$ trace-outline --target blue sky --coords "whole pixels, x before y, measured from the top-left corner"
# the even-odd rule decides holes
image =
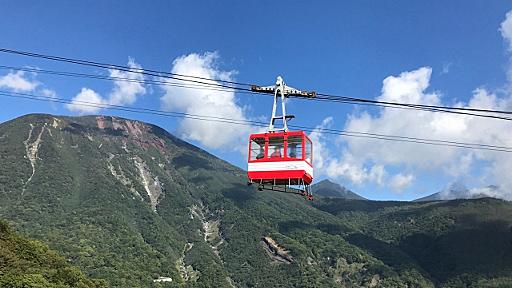
[[[512,8],[511,1],[314,1],[197,1],[50,1],[0,1],[0,47],[126,65],[130,56],[142,68],[165,71],[192,71],[199,67],[209,75],[224,76],[240,82],[271,85],[280,74],[291,87],[362,98],[398,99],[428,103],[476,105],[490,99],[496,107],[509,108],[511,59],[508,38],[499,28]],[[318,136],[323,166],[315,171],[317,179],[330,178],[369,198],[409,200],[441,190],[457,180],[471,187],[483,187],[491,184],[508,185],[505,170],[512,165],[507,156],[455,150],[432,150],[413,144],[400,144],[370,140],[352,140]],[[511,127],[501,123],[476,123],[474,119],[458,120],[427,116],[411,122],[406,114],[402,119],[392,112],[340,104],[292,100],[286,108],[297,117],[293,124],[315,127],[323,124],[336,129],[361,129],[371,132],[427,137],[433,133],[438,138],[512,146],[512,139],[482,136],[488,129],[502,131]],[[225,112],[203,110],[199,103],[177,103],[179,91],[155,86],[125,88],[137,90],[134,101],[123,102],[130,106],[188,112],[218,113],[251,119],[261,119],[271,113],[270,98],[239,94],[223,95]],[[246,136],[240,134],[218,148],[204,135],[192,135],[193,124],[170,118],[104,110],[97,113],[118,115],[157,124],[222,158],[245,169],[245,156],[238,151]],[[112,82],[24,74],[24,78],[37,86],[32,92],[52,91],[60,98],[73,99],[86,88],[108,102],[115,89]],[[0,97],[0,122],[34,112],[77,115],[78,111],[59,104],[42,103]],[[108,71],[9,55],[0,54],[0,65],[25,66],[106,75]],[[439,123],[443,129],[421,132],[424,126],[433,127]],[[406,89],[412,84],[409,96],[395,89]],[[0,78],[13,71],[0,69]],[[234,134],[248,131],[235,128]]]

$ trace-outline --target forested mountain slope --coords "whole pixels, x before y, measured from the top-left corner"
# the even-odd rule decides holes
[[[422,245],[429,246],[428,239],[436,239],[466,226],[446,216],[439,217],[449,222],[429,221],[432,211],[452,211],[437,203],[411,204],[335,199],[326,199],[311,203],[295,195],[261,192],[247,185],[245,172],[177,138],[158,127],[141,122],[106,116],[68,117],[33,114],[0,124],[0,217],[10,220],[22,234],[35,238],[47,240],[48,244],[93,278],[106,279],[111,287],[429,287],[466,279],[465,272],[483,281],[505,281],[511,266],[504,257],[497,265],[497,272],[475,274],[467,265],[444,274],[430,269],[432,261],[444,260],[442,250],[430,248],[431,255],[422,254],[410,247],[423,247],[401,239],[425,233]],[[503,245],[500,253],[509,253],[510,234],[507,202],[491,200],[480,204],[490,211],[498,211],[493,221],[500,221],[493,239]],[[454,202],[461,215],[475,210],[470,204],[479,202]],[[492,250],[494,246],[475,235],[474,244],[479,244],[483,252]],[[445,249],[461,247],[457,242],[444,241]],[[414,213],[417,226],[409,224],[407,213]],[[476,213],[474,226],[487,225]],[[466,233],[478,235],[477,228]]]
[[[103,280],[89,279],[78,269],[66,263],[65,259],[59,256],[56,252],[49,250],[47,246],[38,241],[27,239],[14,233],[9,225],[5,222],[0,220],[0,287],[7,288],[36,287],[59,288],[81,287],[84,288],[103,288],[108,287]]]
[[[512,205],[507,201],[489,198],[480,199],[443,201],[426,203],[381,201],[356,201],[337,199],[323,199],[313,204],[318,208],[337,216],[345,222],[353,224],[359,232],[346,237],[348,242],[369,252],[394,270],[408,269],[413,262],[420,267],[424,276],[432,280],[436,285],[444,287],[512,287]]]

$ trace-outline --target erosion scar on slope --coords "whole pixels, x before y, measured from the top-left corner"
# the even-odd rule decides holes
[[[30,123],[30,130],[27,138],[23,143],[25,147],[26,152],[26,156],[29,160],[32,168],[32,172],[30,176],[24,184],[23,187],[21,196],[22,195],[23,195],[26,189],[26,187],[32,179],[35,174],[35,166],[37,159],[37,155],[39,146],[41,142],[42,135],[47,125],[46,122],[41,129],[41,131],[38,135],[35,141],[31,143],[29,142],[32,137],[32,134],[34,129],[34,125]]]

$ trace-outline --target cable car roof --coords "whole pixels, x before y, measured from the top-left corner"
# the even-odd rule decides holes
[[[289,136],[303,136],[308,139],[310,140],[309,136],[303,131],[299,130],[300,131],[274,132],[268,132],[251,134],[250,137],[251,138],[264,137],[270,137]]]

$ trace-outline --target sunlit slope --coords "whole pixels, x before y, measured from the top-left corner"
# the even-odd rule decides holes
[[[0,125],[0,217],[12,221],[22,234],[39,239],[45,239],[51,248],[64,255],[68,262],[81,268],[92,277],[108,280],[112,287],[402,287],[429,287],[451,280],[428,270],[422,257],[381,235],[378,228],[390,225],[383,215],[403,209],[402,204],[365,201],[340,202],[326,199],[312,204],[298,196],[258,191],[246,185],[246,172],[200,149],[177,138],[158,127],[141,122],[105,116],[65,117],[46,115],[27,115]],[[386,242],[391,253],[377,253],[368,241]],[[358,211],[359,205],[370,207]],[[427,210],[417,210],[424,215]]]
[[[78,268],[72,266],[54,251],[48,249],[46,245],[38,241],[27,239],[15,233],[6,222],[0,220],[0,287],[36,287],[59,288],[81,287],[84,288],[100,288],[107,287],[106,281],[90,279],[83,274]]]
[[[318,208],[336,215],[345,222],[352,223],[360,232],[352,234],[346,238],[348,242],[367,251],[395,270],[399,270],[408,267],[411,258],[423,270],[423,274],[435,283],[444,287],[460,287],[466,285],[470,287],[510,287],[512,281],[512,204],[506,201],[488,198],[469,200],[458,200],[424,203],[396,202],[355,201],[335,199],[325,199],[314,204]]]

